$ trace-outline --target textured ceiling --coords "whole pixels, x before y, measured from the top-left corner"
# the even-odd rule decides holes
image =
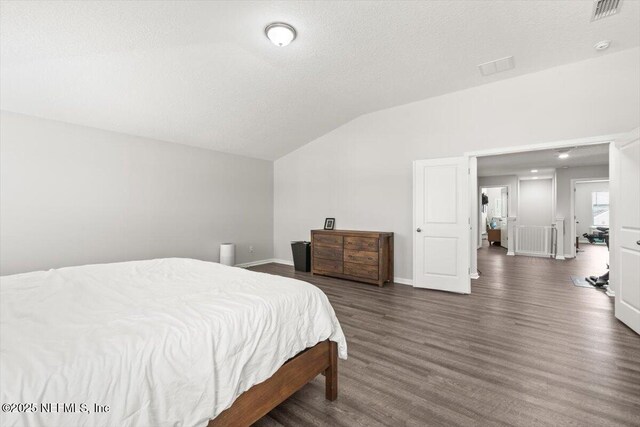
[[[566,167],[609,165],[609,144],[596,144],[598,145],[583,146],[571,149],[567,159],[559,159],[557,150],[542,150],[492,156],[478,157],[478,176],[516,175],[525,177],[536,175],[541,177],[546,176],[552,176],[555,169]],[[529,171],[536,168],[539,172],[535,175]]]
[[[0,105],[1,109],[141,136],[267,159],[276,159],[362,114],[513,76],[631,48],[640,45],[640,3],[624,0],[620,14],[591,24],[592,1],[507,1],[351,2],[193,2],[52,2],[2,1],[0,11]],[[285,21],[297,27],[299,37],[287,48],[274,47],[265,37],[262,29],[272,21]],[[516,69],[482,78],[476,64],[511,55],[515,57]],[[592,44],[602,39],[614,40],[611,49],[596,53]]]

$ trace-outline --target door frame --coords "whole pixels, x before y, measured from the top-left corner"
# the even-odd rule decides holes
[[[599,182],[609,182],[609,177],[606,178],[603,177],[599,178],[579,178],[571,179],[570,182],[571,187],[570,190],[570,213],[569,220],[571,225],[569,229],[571,238],[570,240],[571,244],[571,250],[569,256],[571,258],[575,258],[577,255],[575,244],[575,240],[577,236],[577,229],[575,221],[575,201],[575,191],[574,191],[576,184],[580,183]]]
[[[628,137],[629,132],[621,132],[619,133],[573,139],[562,140],[540,143],[511,146],[494,148],[465,152],[464,156],[469,158],[472,161],[477,162],[478,157],[517,153],[542,150],[568,148],[602,144],[606,143],[611,144],[618,140]],[[477,265],[477,256],[478,234],[479,221],[472,221],[471,224],[472,231],[469,251],[470,255],[471,277],[478,276]],[[472,198],[477,192],[477,172],[475,180],[471,175],[469,180],[470,184],[469,192]],[[477,202],[471,206],[472,211],[471,218],[479,218],[479,207]],[[609,176],[612,177],[612,166],[610,161],[609,168]]]

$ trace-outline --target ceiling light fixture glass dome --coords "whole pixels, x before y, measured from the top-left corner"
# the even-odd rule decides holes
[[[296,37],[297,34],[295,29],[290,25],[285,23],[277,22],[268,25],[265,29],[265,33],[267,37],[271,42],[277,46],[282,47],[289,45]]]

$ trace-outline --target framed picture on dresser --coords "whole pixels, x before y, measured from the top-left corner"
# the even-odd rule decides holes
[[[325,221],[324,226],[324,230],[334,230],[335,226],[335,218],[326,218]]]

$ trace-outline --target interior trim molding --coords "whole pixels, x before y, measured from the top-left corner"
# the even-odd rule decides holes
[[[270,258],[272,259],[266,259],[242,263],[234,265],[235,267],[244,268],[272,263],[276,263],[288,265],[293,265],[293,263],[294,262],[285,260]]]
[[[553,141],[516,146],[502,147],[465,152],[465,156],[473,157],[495,155],[507,154],[524,152],[551,149],[600,144],[605,143],[610,143],[617,140],[621,140],[629,134],[625,133],[616,133],[614,134],[602,135],[598,136],[565,140]]]
[[[269,264],[270,263],[275,263],[282,264],[286,265],[293,266],[294,264],[292,260],[278,259],[272,258],[274,259],[267,260]]]
[[[413,286],[413,280],[399,277],[394,277],[393,282],[399,284],[411,286]]]

